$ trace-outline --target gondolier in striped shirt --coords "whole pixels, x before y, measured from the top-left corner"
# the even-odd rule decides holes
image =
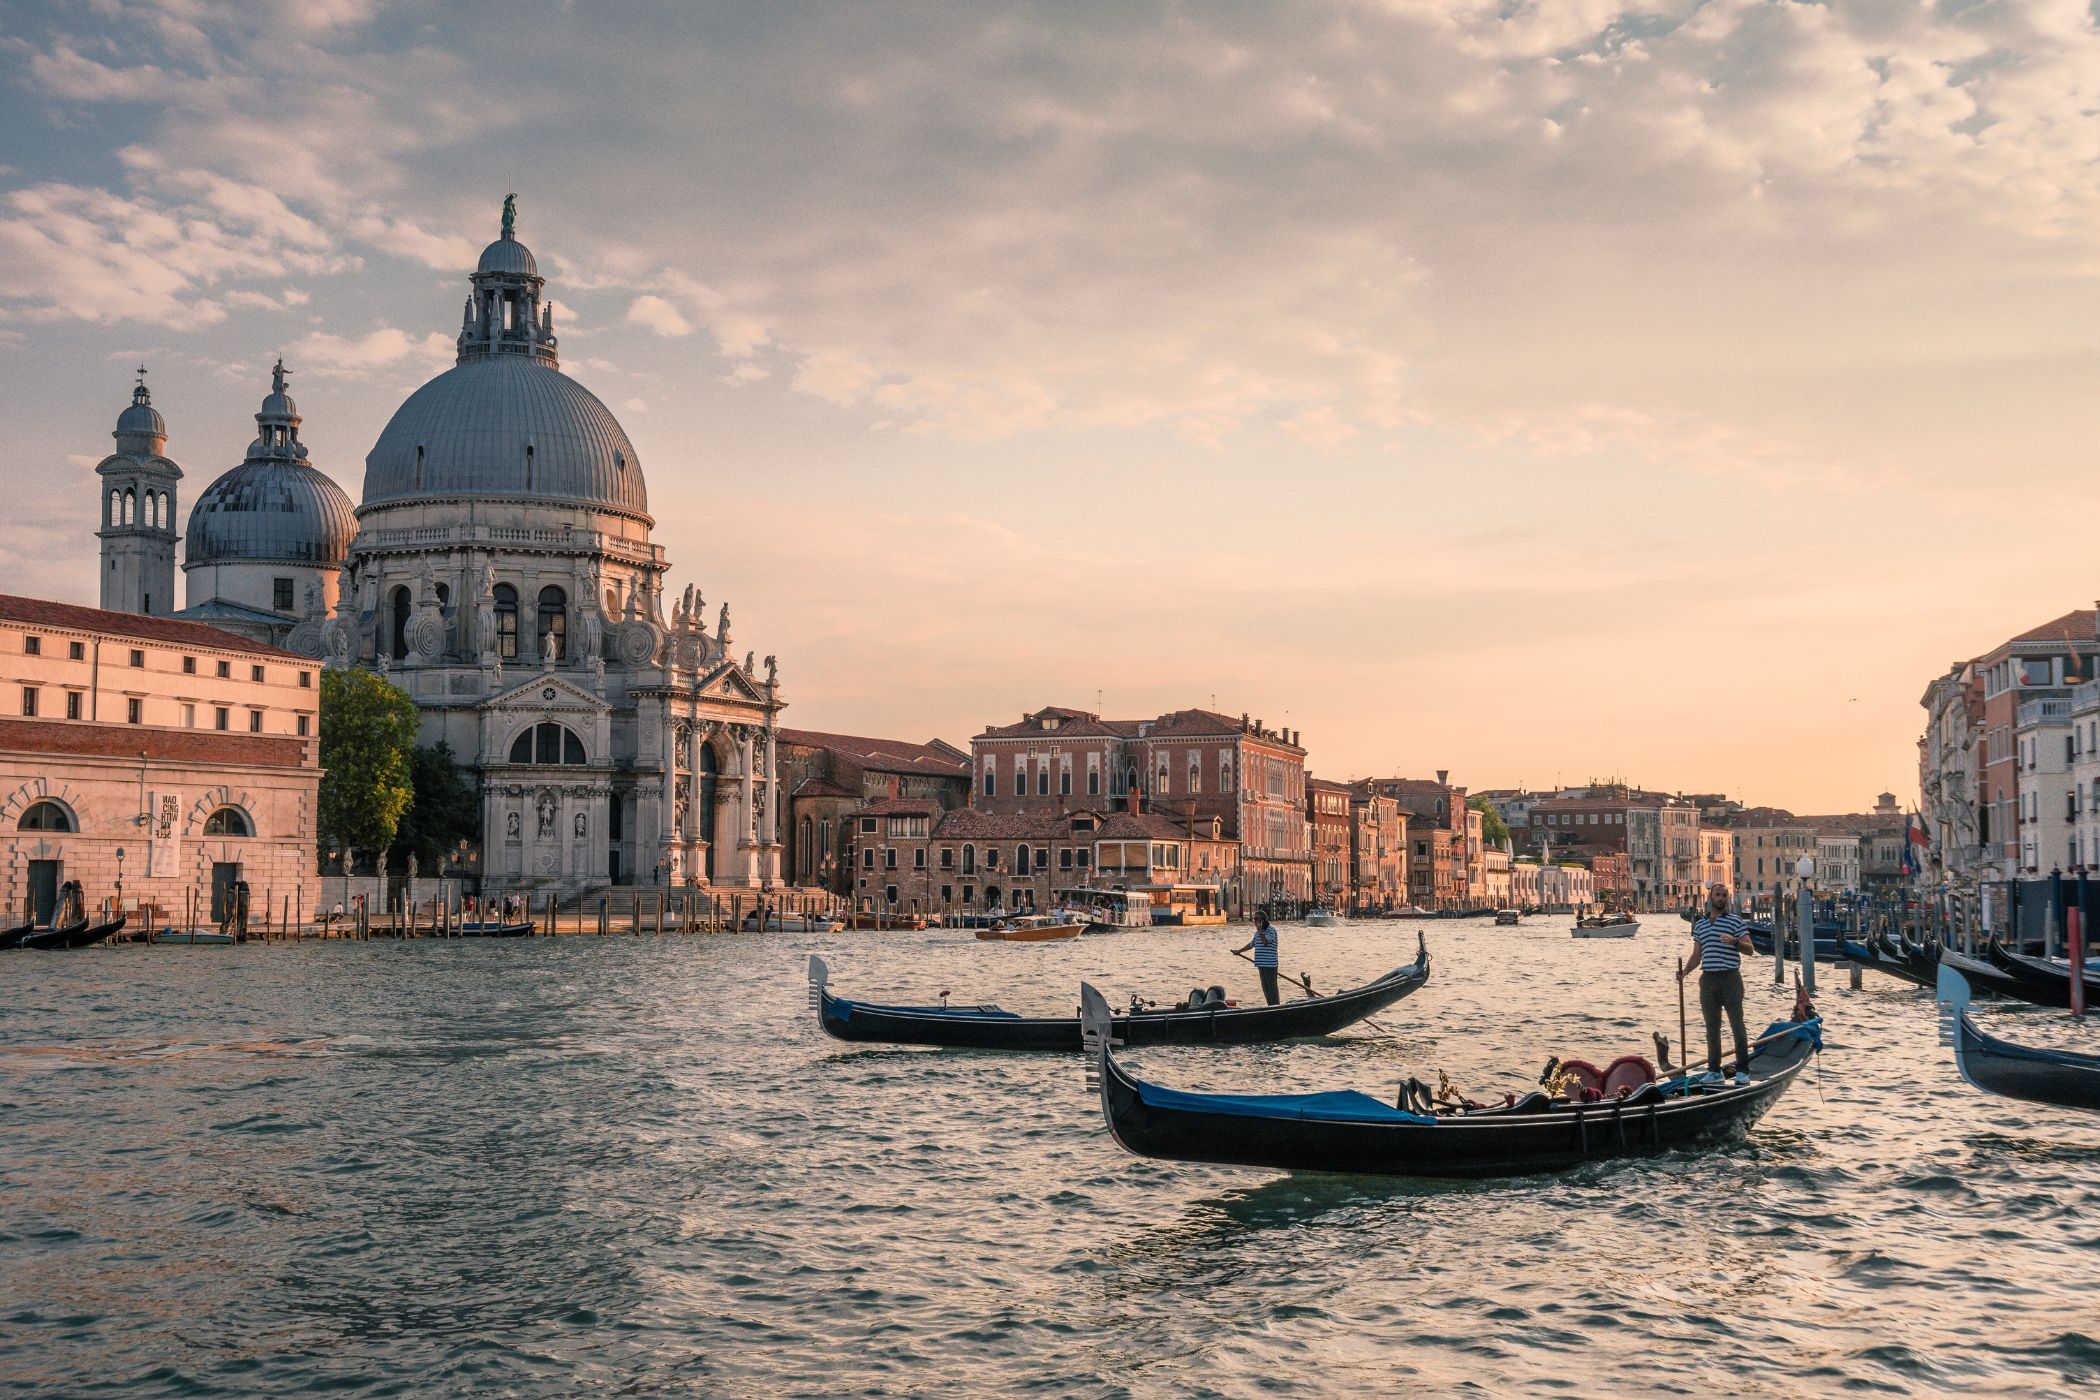
[[[1744,1020],[1744,985],[1741,969],[1741,955],[1755,950],[1745,920],[1730,910],[1730,891],[1718,882],[1710,888],[1705,913],[1693,924],[1691,955],[1678,970],[1680,981],[1696,967],[1700,968],[1699,998],[1706,1031],[1709,1069],[1702,1082],[1713,1085],[1722,1083],[1720,1020],[1724,1009],[1730,1022],[1736,1053],[1736,1084],[1748,1084],[1749,1045]]]
[[[1279,1001],[1278,967],[1278,935],[1265,912],[1259,916],[1257,929],[1248,942],[1234,953],[1245,953],[1251,950],[1267,1005],[1275,1006]]]

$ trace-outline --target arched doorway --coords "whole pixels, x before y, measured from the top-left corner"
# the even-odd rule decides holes
[[[697,767],[695,828],[707,842],[704,864],[704,877],[712,884],[716,872],[715,849],[717,843],[715,825],[718,764],[712,745],[703,741],[698,746]]]

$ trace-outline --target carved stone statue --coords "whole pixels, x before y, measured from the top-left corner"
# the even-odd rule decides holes
[[[587,819],[584,813],[579,812],[575,815],[573,823],[573,831],[575,839],[582,840],[587,836]]]
[[[485,562],[482,569],[477,590],[475,617],[475,641],[481,662],[485,667],[498,662],[493,592],[496,585],[493,564]]]
[[[514,239],[514,231],[516,208],[516,198],[514,193],[510,193],[506,195],[502,210],[501,234],[504,239]]]
[[[507,838],[514,840],[519,839],[521,835],[521,815],[515,811],[507,813],[506,834]]]
[[[777,658],[773,655],[769,655],[765,658],[766,682],[769,689],[777,686]]]
[[[731,640],[730,611],[726,600],[721,607],[717,627],[717,640],[726,656]]]
[[[755,661],[755,651],[748,651],[743,665],[743,671],[747,676],[754,675],[756,670]]]
[[[555,804],[551,795],[541,795],[537,805],[537,836],[543,840],[552,838],[554,830],[555,812]]]

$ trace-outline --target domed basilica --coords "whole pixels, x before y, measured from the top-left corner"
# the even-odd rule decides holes
[[[551,309],[532,253],[515,238],[508,200],[502,235],[481,254],[465,304],[456,363],[403,402],[368,455],[360,505],[309,462],[280,361],[245,460],[212,483],[192,508],[183,544],[187,605],[177,613],[341,666],[373,669],[407,692],[421,712],[423,742],[447,741],[478,786],[482,808],[482,867],[488,888],[580,890],[594,885],[667,882],[749,888],[777,886],[781,875],[776,748],[781,697],[773,657],[735,656],[727,604],[709,629],[701,596],[692,586],[666,610],[667,558],[652,541],[643,468],[631,441],[600,399],[560,371]],[[173,603],[177,468],[142,376],[101,466],[103,607],[165,615]]]

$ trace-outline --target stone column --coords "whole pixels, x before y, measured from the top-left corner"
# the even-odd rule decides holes
[[[660,859],[664,864],[667,881],[675,882],[683,875],[677,839],[675,795],[676,771],[676,727],[672,717],[668,697],[660,697],[657,702],[657,722],[660,727],[659,752],[663,769],[657,806],[658,810],[652,844],[656,853],[650,860],[649,878],[655,878],[655,862]]]

